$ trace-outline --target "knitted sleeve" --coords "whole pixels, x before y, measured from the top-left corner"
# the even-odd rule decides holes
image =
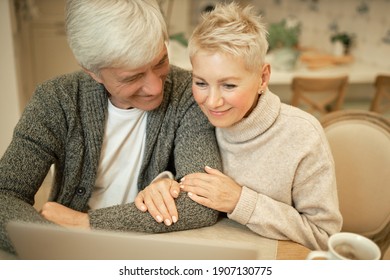
[[[198,172],[204,172],[205,165],[221,168],[221,162],[214,129],[208,121],[192,97],[191,86],[191,74],[173,67],[169,80],[165,85],[164,103],[155,112],[151,112],[148,116],[148,121],[151,125],[147,128],[150,137],[154,132],[156,141],[148,146],[145,161],[146,168],[141,175],[141,188],[146,187],[160,172],[171,171],[177,180],[189,173]],[[170,226],[166,226],[155,221],[148,212],[144,214],[135,207],[134,203],[89,211],[90,225],[94,228],[112,230],[151,232],[163,232],[192,229],[211,225],[215,223],[219,215],[218,211],[205,207],[193,201],[185,194],[181,194],[176,200],[179,217],[178,222]]]

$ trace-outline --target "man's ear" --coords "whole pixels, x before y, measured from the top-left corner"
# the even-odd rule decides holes
[[[84,72],[85,72],[91,76],[95,81],[99,83],[103,83],[103,82],[100,77],[93,72],[84,68],[82,68]]]

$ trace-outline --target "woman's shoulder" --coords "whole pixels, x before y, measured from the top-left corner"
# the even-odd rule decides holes
[[[280,118],[284,121],[282,121],[291,133],[295,135],[300,135],[297,137],[303,137],[306,139],[310,138],[317,139],[321,139],[325,137],[324,130],[318,118],[311,114],[299,108],[286,104],[282,104],[281,109]]]
[[[282,103],[281,110],[281,115],[282,115],[286,118],[288,118],[290,122],[294,122],[299,124],[313,126],[317,127],[321,127],[321,125],[319,121],[314,115],[307,112],[299,108],[292,106],[288,104]]]

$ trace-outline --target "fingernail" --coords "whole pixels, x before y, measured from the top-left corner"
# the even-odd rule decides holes
[[[158,222],[162,222],[163,221],[162,217],[158,215],[156,218]]]
[[[141,211],[146,211],[146,209],[147,211],[146,206],[142,205],[144,206],[141,206]]]
[[[192,197],[193,194],[190,192],[188,192],[188,196],[191,197]]]
[[[183,186],[185,185],[181,184],[178,186],[182,189],[185,187]]]
[[[212,168],[206,165],[205,168],[208,169],[212,169]]]
[[[175,189],[173,192],[174,195],[178,195],[178,193]]]
[[[182,177],[180,180],[180,182],[183,182],[185,179],[185,177]]]
[[[172,216],[173,223],[176,223],[178,219],[177,218],[176,216]]]
[[[168,226],[170,226],[171,225],[171,221],[168,219],[166,219],[164,223]]]

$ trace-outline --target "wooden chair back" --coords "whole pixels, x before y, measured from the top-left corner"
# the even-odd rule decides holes
[[[321,117],[329,112],[342,109],[348,81],[348,76],[344,75],[342,76],[325,78],[319,77],[294,77],[292,81],[292,98],[291,105],[298,107],[318,117]]]
[[[378,75],[375,80],[374,87],[375,85],[375,93],[373,99],[371,103],[370,110],[378,113],[383,114],[389,112],[390,112],[390,75]]]
[[[390,243],[390,127],[390,121],[379,114],[365,110],[343,110],[330,113],[322,118],[321,122],[330,145],[335,164],[340,210],[343,217],[343,225],[342,230],[362,234],[374,240],[381,248],[384,254]]]

